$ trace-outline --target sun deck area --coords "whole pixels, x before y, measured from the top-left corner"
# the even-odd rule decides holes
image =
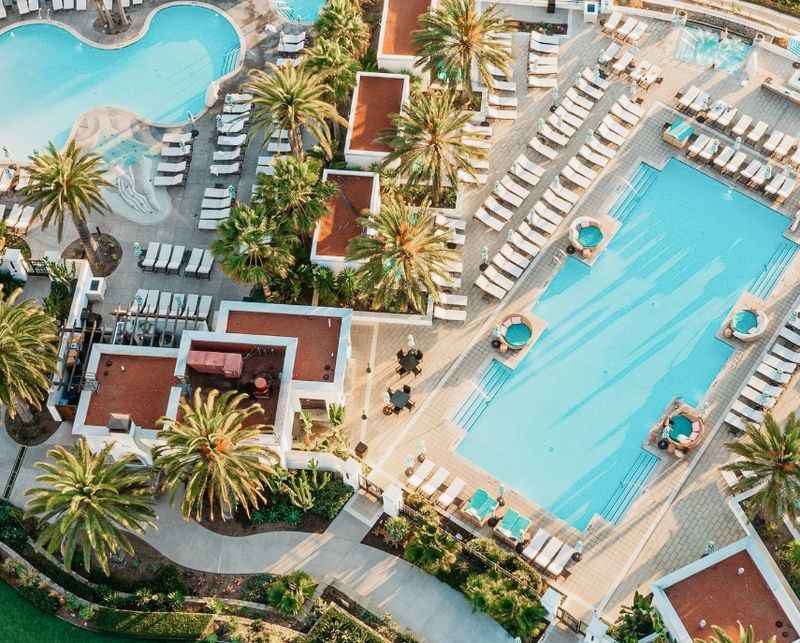
[[[368,213],[373,203],[378,181],[377,175],[360,173],[330,171],[326,173],[325,179],[336,184],[339,190],[329,204],[328,210],[319,222],[315,251],[316,255],[345,258],[349,242],[362,234],[362,226],[357,223],[358,219]]]
[[[392,126],[392,115],[400,113],[408,91],[408,77],[404,75],[369,73],[359,72],[350,117],[347,150],[354,151],[376,152],[386,154],[391,150],[386,144],[378,140],[381,132]]]
[[[419,18],[431,8],[431,0],[386,0],[385,7],[382,47],[380,53],[385,55],[406,56],[412,56],[415,52],[413,45],[413,32],[419,29]]]
[[[95,426],[106,426],[111,414],[128,415],[136,425],[149,429],[157,429],[157,420],[166,414],[170,393],[175,384],[174,374],[177,358],[153,356],[101,353],[96,374],[97,388],[91,395],[86,416],[85,424]]]

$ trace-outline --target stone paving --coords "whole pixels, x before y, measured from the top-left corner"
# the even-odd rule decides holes
[[[499,482],[452,451],[461,434],[449,419],[493,354],[486,339],[501,311],[529,309],[561,265],[566,239],[562,229],[527,271],[503,303],[485,299],[480,290],[470,287],[478,275],[481,247],[488,246],[490,257],[505,241],[505,233],[493,233],[470,216],[520,153],[538,162],[543,161],[526,148],[540,117],[547,115],[551,102],[548,91],[526,91],[527,34],[514,37],[515,75],[520,99],[519,118],[513,123],[496,123],[488,186],[467,191],[462,213],[468,221],[462,292],[470,296],[468,320],[462,324],[438,322],[432,327],[355,325],[352,335],[353,352],[349,370],[348,427],[353,440],[369,444],[367,460],[379,485],[402,480],[405,459],[423,439],[428,456],[468,482],[463,498],[477,485],[494,490]],[[582,535],[509,489],[508,503],[532,517],[535,527],[542,526],[571,543],[583,538],[586,547],[583,561],[571,567],[571,575],[555,584],[568,595],[566,609],[584,619],[592,607],[599,606],[610,619],[636,588],[644,588],[649,581],[698,557],[709,540],[721,547],[742,535],[725,502],[725,491],[717,470],[728,458],[724,445],[729,436],[716,429],[724,410],[751,372],[766,340],[734,355],[714,384],[707,415],[710,430],[700,450],[687,460],[665,460],[619,526],[598,525]],[[763,51],[756,79],[741,87],[739,74],[730,75],[670,60],[676,35],[666,23],[651,22],[650,32],[636,55],[665,67],[665,81],[644,96],[649,115],[591,191],[585,195],[572,216],[607,210],[625,189],[625,181],[643,159],[659,167],[675,152],[660,140],[661,125],[674,117],[669,109],[675,92],[693,83],[783,131],[800,131],[800,108],[758,87],[764,77],[788,78],[791,63]],[[174,209],[168,220],[158,227],[138,225],[112,214],[98,222],[123,242],[124,260],[110,280],[110,292],[102,311],[128,304],[137,287],[215,295],[219,299],[238,299],[247,291],[224,278],[216,267],[210,281],[140,272],[131,251],[133,241],[178,242],[189,247],[207,245],[213,234],[196,230],[196,222],[203,188],[211,184],[207,169],[214,139],[212,112],[198,121],[199,136],[186,188],[172,191]],[[425,355],[423,375],[403,380],[412,386],[417,410],[388,418],[381,414],[383,390],[397,384],[394,356],[410,332]],[[584,66],[591,65],[610,41],[594,27],[585,27],[572,11],[570,33],[576,33],[563,45],[559,61],[562,94]],[[615,82],[560,157],[546,165],[548,171],[514,218],[517,225],[544,189],[618,97],[629,90],[624,83]],[[255,47],[247,56],[248,66],[261,65],[269,57],[268,45],[258,45],[264,20],[249,2],[229,8]],[[787,271],[767,304],[772,319],[784,317],[800,295],[797,260]],[[258,141],[251,141],[239,185],[242,196],[249,193],[254,177]],[[35,231],[29,237],[35,255],[60,248],[52,231]],[[74,20],[76,28],[88,28],[87,14]],[[793,198],[781,211],[792,214],[798,205]]]

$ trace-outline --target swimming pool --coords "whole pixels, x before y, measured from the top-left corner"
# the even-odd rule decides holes
[[[278,10],[290,20],[301,22],[314,22],[317,18],[322,8],[327,0],[275,0],[275,5]]]
[[[82,42],[68,31],[52,24],[25,24],[0,34],[0,56],[4,70],[0,78],[0,95],[15,97],[0,102],[0,143],[9,149],[12,158],[22,160],[51,140],[58,146],[65,144],[76,118],[92,108],[111,105],[125,108],[150,121],[161,123],[187,122],[189,111],[196,115],[204,109],[206,92],[210,83],[235,69],[240,59],[240,38],[232,23],[218,11],[200,6],[176,5],[156,11],[144,36],[128,46],[118,49],[100,49]]]
[[[674,53],[674,57],[679,60],[702,66],[710,66],[714,64],[718,69],[729,72],[737,71],[747,58],[752,46],[737,36],[730,35],[724,39],[720,39],[720,32],[696,26],[685,26],[681,30]]]
[[[765,271],[770,271],[788,221],[770,209],[694,169],[673,158],[661,172],[642,164],[649,180],[632,182],[643,187],[629,208],[611,212],[624,222],[592,268],[569,256],[531,312],[548,324],[543,334],[513,372],[505,368],[490,396],[463,424],[468,429],[456,451],[575,527],[583,530],[596,513],[613,522],[619,520],[658,459],[642,447],[652,427],[675,397],[700,408],[705,393],[733,350],[714,336],[737,299]],[[478,388],[490,380],[478,374]],[[465,416],[460,410],[454,418],[458,422]]]

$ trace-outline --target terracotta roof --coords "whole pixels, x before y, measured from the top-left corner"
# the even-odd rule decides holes
[[[348,241],[362,234],[362,227],[356,222],[359,217],[363,215],[365,210],[369,210],[375,180],[375,176],[368,176],[348,174],[340,174],[329,172],[325,180],[338,184],[339,192],[331,199],[327,212],[320,221],[316,251],[318,255],[342,257],[346,256]]]
[[[726,631],[733,639],[737,641],[739,620],[744,626],[753,625],[757,640],[767,640],[774,635],[778,641],[795,641],[798,636],[768,585],[747,550],[737,553],[668,587],[664,591],[691,638],[709,638],[712,634],[711,625],[715,625]],[[700,629],[700,620],[706,620],[706,628]],[[739,568],[745,569],[741,576],[736,573]]]
[[[402,107],[403,93],[405,85],[405,76],[390,77],[367,75],[360,75],[357,87],[357,101],[353,113],[350,117],[351,136],[349,149],[384,152],[388,152],[390,148],[376,140],[382,131],[391,127],[391,115],[400,113]]]
[[[95,376],[99,385],[98,390],[91,393],[85,424],[95,426],[106,426],[111,413],[128,414],[136,425],[149,429],[155,429],[157,420],[166,413],[171,388],[175,385],[174,373],[176,364],[176,358],[138,355],[121,355],[102,353]]]
[[[331,381],[335,372],[342,318],[336,317],[260,312],[229,311],[226,331],[230,333],[265,335],[281,337],[297,338],[298,344],[292,379],[306,381]]]
[[[430,0],[388,0],[387,14],[383,17],[385,22],[382,53],[392,55],[414,55],[415,51],[412,45],[412,33],[419,29],[419,17],[430,9]]]

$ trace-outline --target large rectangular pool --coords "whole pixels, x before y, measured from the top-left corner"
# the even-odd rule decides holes
[[[615,523],[633,498],[629,486],[637,492],[657,458],[641,448],[651,428],[675,396],[697,406],[733,350],[714,336],[741,292],[755,286],[768,291],[782,268],[775,263],[790,252],[782,235],[788,221],[781,215],[674,158],[660,172],[643,164],[639,172],[639,193],[625,212],[616,213],[624,223],[592,268],[573,258],[568,258],[531,312],[548,323],[544,334],[513,372],[495,374],[497,363],[475,382],[497,381],[491,400],[468,418],[467,432],[457,452],[580,530],[585,528],[596,513]]]

